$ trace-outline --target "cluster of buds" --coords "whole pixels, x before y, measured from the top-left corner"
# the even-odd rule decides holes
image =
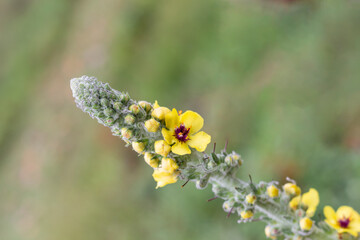
[[[107,83],[103,83],[92,77],[82,76],[84,77],[71,79],[71,87],[77,106],[100,123],[110,128],[113,135],[118,136],[124,140],[128,146],[132,146],[133,150],[143,157],[146,163],[154,170],[153,177],[157,184],[157,188],[182,180],[186,183],[193,181],[198,189],[205,189],[210,183],[214,196],[209,200],[224,199],[223,208],[227,215],[237,214],[239,223],[258,221],[266,222],[265,235],[271,239],[358,239],[358,232],[360,232],[360,215],[350,207],[342,206],[336,212],[329,206],[325,207],[324,214],[326,218],[324,222],[316,222],[312,219],[319,203],[319,195],[317,191],[311,188],[307,193],[302,194],[301,188],[291,179],[281,187],[276,181],[254,183],[249,175],[249,181],[240,180],[236,175],[243,163],[241,156],[234,151],[228,152],[226,147],[218,153],[215,152],[215,143],[212,153],[204,153],[211,140],[211,136],[201,130],[205,121],[200,115],[192,111],[183,112],[161,106],[156,102],[152,104],[145,101],[134,101],[128,94],[112,89]]]

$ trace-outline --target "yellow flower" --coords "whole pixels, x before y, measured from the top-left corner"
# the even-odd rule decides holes
[[[133,142],[132,144],[133,150],[140,154],[143,153],[143,152],[145,148],[145,147],[144,143],[140,142]]]
[[[160,107],[157,101],[155,101],[154,108],[153,112],[151,113],[152,117],[153,117],[159,120],[164,120],[166,115],[167,114],[171,112],[168,108],[164,107]]]
[[[256,200],[256,196],[253,194],[251,193],[247,195],[246,198],[246,202],[250,204],[254,204]]]
[[[163,140],[159,140],[155,142],[154,147],[156,153],[164,157],[166,157],[169,153],[171,149],[170,145],[166,142]]]
[[[147,164],[153,168],[157,168],[159,164],[159,162],[157,158],[154,158],[154,155],[148,152],[146,152],[144,156],[144,159]]]
[[[292,183],[287,183],[283,186],[284,192],[288,195],[290,195],[297,196],[301,194],[301,189],[296,184]]]
[[[343,233],[347,232],[355,237],[357,237],[359,232],[360,232],[360,215],[352,208],[347,206],[343,206],[339,207],[335,214],[335,212],[333,208],[329,206],[325,206],[324,210],[324,214],[326,218],[325,222],[335,229],[336,229],[338,233]]]
[[[168,184],[175,183],[179,174],[180,173],[176,170],[179,168],[175,161],[173,159],[167,158],[163,158],[162,160],[162,164],[161,168],[159,168],[155,169],[153,175],[152,175],[157,184],[156,188],[162,187]]]
[[[196,149],[197,151],[201,152],[205,151],[206,147],[210,143],[211,139],[210,135],[202,131],[198,132],[203,126],[204,121],[202,117],[198,114],[192,111],[187,111],[180,116],[175,108],[170,113],[166,114],[165,118],[165,122],[167,129],[163,128],[162,130],[162,134],[165,140],[171,147],[171,151],[176,154],[181,155],[190,154],[191,152],[189,146]]]
[[[279,196],[279,189],[273,185],[269,186],[267,189],[267,194],[270,196],[268,197],[274,198]]]
[[[241,216],[243,219],[247,219],[253,217],[254,214],[253,213],[251,210],[245,210],[247,211],[243,211],[241,212]]]
[[[145,122],[145,128],[146,128],[148,132],[154,132],[158,131],[160,124],[159,122],[152,118],[146,121]]]
[[[294,209],[295,211],[299,206],[299,205],[306,210],[306,214],[309,218],[310,217],[314,216],[316,209],[319,203],[319,195],[316,189],[311,188],[309,191],[301,196],[298,196],[292,199],[289,204],[290,208]]]
[[[310,218],[306,217],[305,217],[301,219],[299,223],[301,229],[307,231],[308,231],[312,228],[313,222]]]

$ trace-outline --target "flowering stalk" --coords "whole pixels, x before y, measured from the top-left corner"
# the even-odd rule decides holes
[[[325,207],[324,212],[326,218],[325,222],[316,222],[310,218],[314,216],[319,200],[318,192],[314,189],[310,189],[307,193],[301,194],[301,190],[291,178],[281,189],[276,181],[254,183],[249,175],[249,180],[245,181],[238,178],[236,174],[243,162],[239,154],[233,151],[229,153],[226,148],[217,153],[214,151],[208,154],[204,152],[211,140],[211,136],[201,130],[204,121],[200,115],[192,111],[183,112],[162,107],[157,103],[151,104],[145,101],[136,101],[130,98],[128,94],[112,89],[107,83],[103,83],[92,77],[82,76],[84,77],[71,79],[71,87],[77,106],[100,123],[110,128],[113,135],[120,137],[138,153],[144,156],[144,161],[154,169],[153,177],[157,184],[157,188],[182,180],[186,183],[190,181],[195,182],[197,189],[204,189],[211,183],[214,199],[219,198],[224,200],[223,209],[228,215],[236,213],[239,217],[238,223],[258,221],[266,222],[265,234],[268,238],[275,239],[358,239],[358,232],[360,232],[360,215],[350,207],[342,206],[336,212],[329,206]]]

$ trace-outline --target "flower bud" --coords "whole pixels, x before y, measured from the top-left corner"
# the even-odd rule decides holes
[[[153,117],[159,120],[164,120],[166,115],[166,114],[171,112],[168,108],[164,107],[157,107],[159,108],[155,108],[151,114],[152,116]]]
[[[208,169],[212,169],[216,167],[218,165],[214,162],[216,161],[210,160],[207,164]]]
[[[120,110],[122,106],[122,103],[120,102],[116,102],[113,104],[113,108],[116,110]]]
[[[120,97],[122,103],[127,103],[128,102],[130,98],[128,94],[129,93],[125,93],[121,95],[121,99]]]
[[[140,109],[138,105],[134,104],[132,104],[129,108],[129,109],[132,113],[136,115],[137,114],[140,112]]]
[[[148,132],[157,132],[159,128],[160,124],[159,122],[152,118],[146,121],[145,122],[145,128],[146,128]]]
[[[109,100],[105,98],[101,98],[103,99],[100,99],[100,102],[102,106],[107,107],[109,106]]]
[[[175,161],[173,159],[169,158],[162,158],[161,163],[161,168],[166,171],[171,173],[178,169],[179,167]]]
[[[241,166],[242,162],[240,158],[240,155],[235,153],[230,153],[232,154],[227,155],[224,160],[225,163],[230,166],[236,166],[237,164]]]
[[[276,239],[276,234],[274,232],[273,228],[270,226],[266,226],[265,229],[265,234],[267,238]]]
[[[106,125],[111,126],[115,123],[115,120],[113,118],[109,117],[107,119],[106,117],[105,123]]]
[[[139,104],[146,112],[149,112],[151,109],[152,108],[150,103],[149,103],[145,101],[140,101]]]
[[[159,140],[157,141],[156,141],[154,145],[155,151],[158,154],[164,157],[165,157],[169,154],[171,149],[170,145],[163,140]]]
[[[267,189],[267,193],[269,197],[274,198],[279,196],[279,189],[273,185],[270,185]]]
[[[313,222],[310,218],[306,217],[305,217],[301,219],[299,223],[300,224],[300,228],[303,230],[308,231],[312,228]]]
[[[132,144],[133,150],[140,154],[143,153],[143,152],[145,148],[145,147],[144,143],[140,142],[133,142]]]
[[[284,192],[288,195],[297,196],[301,194],[301,189],[296,184],[292,183],[287,183],[283,186]]]
[[[231,212],[229,211],[233,208],[234,204],[232,201],[226,201],[222,204],[224,205],[222,206],[224,211],[227,212]]]
[[[244,219],[248,219],[252,217],[253,217],[254,213],[253,215],[253,211],[249,210],[245,210],[247,211],[242,211],[241,213],[241,217]]]
[[[247,203],[252,204],[254,204],[256,200],[256,196],[252,193],[251,193],[247,195],[245,199]]]
[[[127,114],[124,119],[124,120],[126,124],[130,125],[134,124],[135,120],[135,117],[133,115],[129,114]]]
[[[111,116],[115,114],[115,111],[111,108],[107,108],[104,110],[104,114],[107,116]]]
[[[207,177],[203,177],[205,178],[198,179],[196,182],[196,188],[200,190],[205,189],[207,186],[209,178]]]
[[[154,158],[154,155],[148,152],[146,152],[144,156],[144,159],[147,164],[153,168],[157,168],[159,165],[159,160],[156,158]]]
[[[127,128],[122,128],[121,130],[121,134],[124,138],[129,139],[132,137],[132,131]]]

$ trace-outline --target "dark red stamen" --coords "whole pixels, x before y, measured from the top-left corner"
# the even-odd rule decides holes
[[[345,218],[338,220],[338,222],[341,228],[347,228],[350,222],[350,219],[348,218]]]
[[[191,128],[186,128],[184,124],[180,124],[180,126],[175,129],[175,133],[174,136],[181,142],[185,142],[189,140],[188,136],[190,129]]]

